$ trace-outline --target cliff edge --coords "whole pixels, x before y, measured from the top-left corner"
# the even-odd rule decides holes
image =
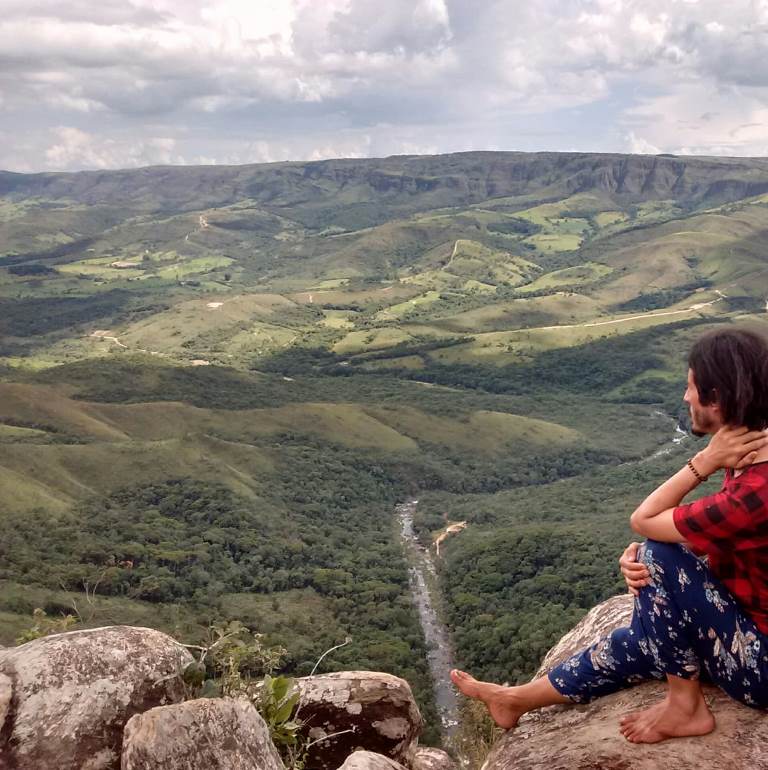
[[[659,682],[648,682],[583,705],[554,706],[524,715],[516,729],[505,734],[494,746],[481,770],[658,770],[663,767],[678,770],[747,770],[768,770],[768,718],[764,711],[749,708],[733,700],[715,686],[704,685],[705,695],[718,723],[714,732],[703,737],[675,739],[649,745],[629,743],[619,732],[619,719],[627,713],[643,709],[662,699],[666,686]],[[558,663],[620,626],[627,625],[632,613],[632,597],[628,594],[611,598],[595,608],[547,654],[537,676],[543,675]]]
[[[0,651],[0,770],[223,770],[286,770],[271,739],[269,727],[251,702],[242,698],[186,698],[181,676],[193,657],[171,637],[152,629],[114,626],[53,635]],[[555,706],[527,715],[494,745],[482,770],[655,770],[659,768],[727,770],[768,770],[768,721],[763,711],[746,708],[711,685],[704,692],[717,719],[716,731],[704,737],[671,740],[652,745],[629,744],[617,729],[621,715],[648,706],[663,697],[664,684],[651,681],[581,706]],[[383,672],[336,672],[295,680],[309,744],[303,770],[456,770],[447,753],[417,745],[423,722],[407,681]],[[628,621],[633,602],[629,595],[615,597],[597,606],[546,655],[539,674]]]

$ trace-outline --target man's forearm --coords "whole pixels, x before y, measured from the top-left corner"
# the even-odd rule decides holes
[[[649,519],[670,508],[677,507],[688,494],[699,485],[700,481],[686,465],[651,493],[638,507],[631,517],[636,520]]]
[[[639,520],[651,518],[670,508],[678,506],[686,496],[702,482],[687,465],[661,485],[645,499],[633,514]],[[719,469],[707,453],[703,450],[692,459],[692,463],[698,474],[705,478]]]
[[[687,465],[686,465],[649,495],[632,514],[630,521],[633,530],[645,536],[670,541],[684,540],[673,525],[673,509],[681,503],[685,496],[702,482]],[[707,476],[716,469],[705,453],[701,451],[692,461],[699,475]]]

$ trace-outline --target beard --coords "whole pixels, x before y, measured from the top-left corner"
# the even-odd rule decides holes
[[[714,421],[707,415],[698,409],[691,408],[689,409],[691,424],[691,433],[697,437],[702,437],[716,431],[716,427]]]

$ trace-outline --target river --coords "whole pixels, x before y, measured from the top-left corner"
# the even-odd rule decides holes
[[[455,734],[459,719],[459,704],[457,694],[448,674],[453,667],[451,636],[436,610],[440,598],[436,594],[436,572],[431,553],[419,543],[413,529],[413,517],[418,501],[413,499],[394,507],[401,526],[401,534],[409,566],[410,587],[427,645],[427,659],[433,683],[434,696],[441,723],[441,730],[447,746]]]
[[[459,722],[459,703],[457,693],[450,680],[449,673],[454,666],[450,635],[437,610],[440,600],[437,585],[437,575],[431,551],[423,547],[414,533],[413,518],[419,500],[413,499],[395,506],[395,510],[400,526],[401,537],[409,566],[410,589],[427,645],[427,660],[432,680],[435,700],[441,723],[441,731],[446,745],[450,746]],[[674,434],[668,442],[643,460],[648,460],[667,454],[688,437],[687,433],[681,429],[678,421],[674,419]],[[671,419],[662,412],[656,411],[653,415],[665,419]]]

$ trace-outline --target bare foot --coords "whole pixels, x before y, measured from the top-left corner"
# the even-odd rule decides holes
[[[450,672],[451,679],[456,686],[465,696],[482,701],[488,709],[491,717],[498,726],[506,730],[514,728],[517,724],[520,717],[526,711],[514,696],[514,688],[479,681],[466,673],[455,669]]]
[[[693,707],[687,709],[671,702],[668,698],[649,708],[626,716],[620,720],[620,731],[628,741],[636,743],[655,743],[674,737],[699,736],[711,732],[715,726],[715,719],[702,696]]]

